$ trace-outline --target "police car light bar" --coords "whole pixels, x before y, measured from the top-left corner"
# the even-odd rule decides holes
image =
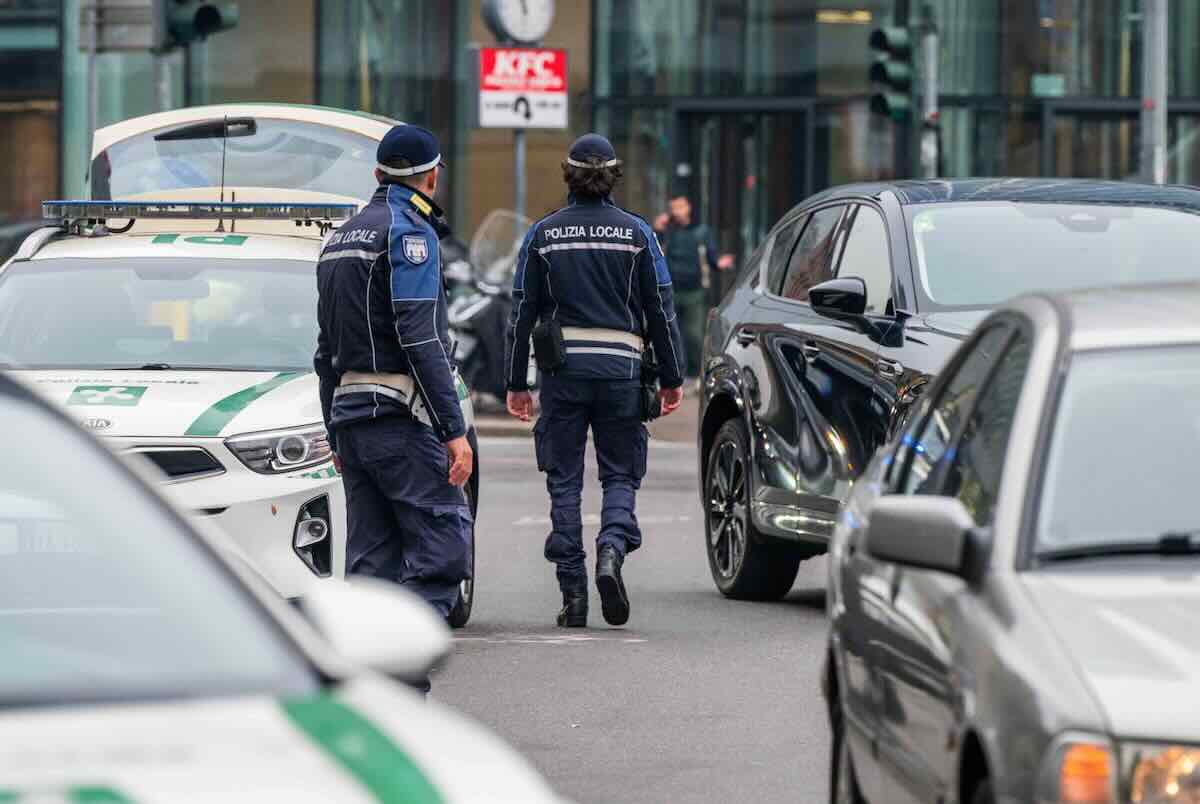
[[[308,222],[327,222],[347,220],[357,212],[357,206],[353,204],[304,204],[282,203],[110,201],[72,200],[54,200],[42,202],[43,217],[65,223],[86,220],[90,221],[140,219],[239,220],[290,220]]]

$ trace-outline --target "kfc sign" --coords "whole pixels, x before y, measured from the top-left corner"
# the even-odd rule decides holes
[[[558,49],[487,47],[480,50],[479,67],[479,123],[480,127],[519,128],[567,128],[567,66],[566,51]]]

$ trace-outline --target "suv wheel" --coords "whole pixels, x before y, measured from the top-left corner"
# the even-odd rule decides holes
[[[751,471],[749,441],[744,424],[738,419],[731,419],[721,427],[710,450],[704,487],[706,550],[713,579],[721,594],[734,599],[775,600],[787,594],[794,582],[801,558],[788,550],[762,543],[754,529],[750,515]]]

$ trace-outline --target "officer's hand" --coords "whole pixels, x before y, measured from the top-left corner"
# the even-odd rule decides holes
[[[449,480],[450,485],[461,487],[469,480],[473,469],[473,452],[468,439],[463,435],[445,444],[450,457]]]
[[[331,457],[334,469],[339,475],[342,474],[343,469],[343,465],[342,461],[339,456],[334,452]]]
[[[717,265],[718,269],[724,271],[733,268],[736,260],[732,254],[724,254],[719,257]]]
[[[653,227],[657,232],[661,233],[665,231],[668,227],[670,219],[668,213],[660,213],[655,219]]]
[[[661,405],[661,416],[667,416],[679,407],[683,398],[683,388],[680,387],[672,389],[660,389],[659,393],[659,397]]]
[[[531,421],[534,411],[534,406],[532,395],[527,391],[509,391],[507,395],[507,408],[509,413],[513,416],[525,422]]]

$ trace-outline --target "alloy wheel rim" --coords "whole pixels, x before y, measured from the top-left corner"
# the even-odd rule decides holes
[[[710,477],[708,499],[709,550],[715,567],[722,578],[727,579],[733,578],[740,569],[745,553],[746,542],[747,476],[745,459],[733,441],[724,441],[718,448]]]

